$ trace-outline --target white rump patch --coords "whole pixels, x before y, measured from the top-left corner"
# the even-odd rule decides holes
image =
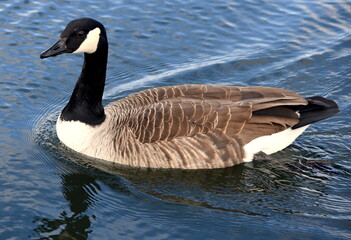
[[[285,148],[295,141],[295,139],[304,132],[309,125],[295,129],[289,128],[283,131],[270,135],[260,137],[253,140],[244,146],[244,149],[246,156],[243,160],[244,162],[248,162],[252,161],[255,154],[259,152],[263,152],[267,154],[271,154],[279,151]]]
[[[77,50],[72,53],[79,53],[83,52],[88,53],[90,54],[95,52],[97,49],[101,31],[98,27],[93,30],[89,31],[86,38],[81,44]]]

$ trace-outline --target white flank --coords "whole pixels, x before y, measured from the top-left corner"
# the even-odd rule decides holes
[[[253,160],[254,154],[259,152],[263,152],[267,154],[271,154],[279,151],[285,148],[291,144],[296,138],[304,132],[309,125],[295,129],[289,128],[283,131],[270,135],[260,137],[253,140],[244,146],[246,156],[244,159],[245,162],[249,162]]]
[[[95,52],[98,46],[98,44],[100,37],[101,30],[98,27],[93,30],[92,30],[88,33],[86,38],[81,44],[77,50],[72,53],[82,53],[80,52],[90,53],[90,54]]]
[[[88,148],[90,147],[91,142],[91,138],[94,134],[93,135],[95,128],[79,121],[62,121],[59,116],[58,121],[57,119],[56,129],[58,137],[60,140],[62,142],[67,146],[72,149],[78,152],[83,152]]]

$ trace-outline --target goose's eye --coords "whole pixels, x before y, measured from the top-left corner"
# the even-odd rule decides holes
[[[85,32],[83,31],[79,31],[78,33],[77,31],[77,36],[80,37],[84,36]]]

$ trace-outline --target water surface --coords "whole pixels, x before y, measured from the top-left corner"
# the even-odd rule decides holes
[[[3,0],[0,4],[0,142],[1,159],[0,164],[0,239],[351,239],[351,124],[351,4],[347,1],[194,1],[190,0],[164,1],[73,1],[56,0],[50,1]],[[146,88],[189,83],[236,85],[242,86],[259,85],[286,88],[297,92],[304,96],[321,95],[335,100],[339,103],[341,112],[337,116],[313,125],[290,147],[272,156],[271,160],[243,164],[225,169],[189,171],[171,170],[141,170],[115,166],[74,153],[60,143],[55,132],[55,120],[69,97],[82,65],[82,55],[66,55],[44,60],[39,59],[40,53],[54,43],[69,20],[86,16],[98,19],[106,25],[110,44],[109,62],[104,100],[106,104]]]

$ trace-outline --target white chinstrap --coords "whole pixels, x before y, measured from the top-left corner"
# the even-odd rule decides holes
[[[86,38],[82,43],[77,50],[72,53],[82,53],[80,52],[88,53],[90,54],[95,52],[97,49],[100,37],[101,30],[98,27],[92,30],[88,33]]]

